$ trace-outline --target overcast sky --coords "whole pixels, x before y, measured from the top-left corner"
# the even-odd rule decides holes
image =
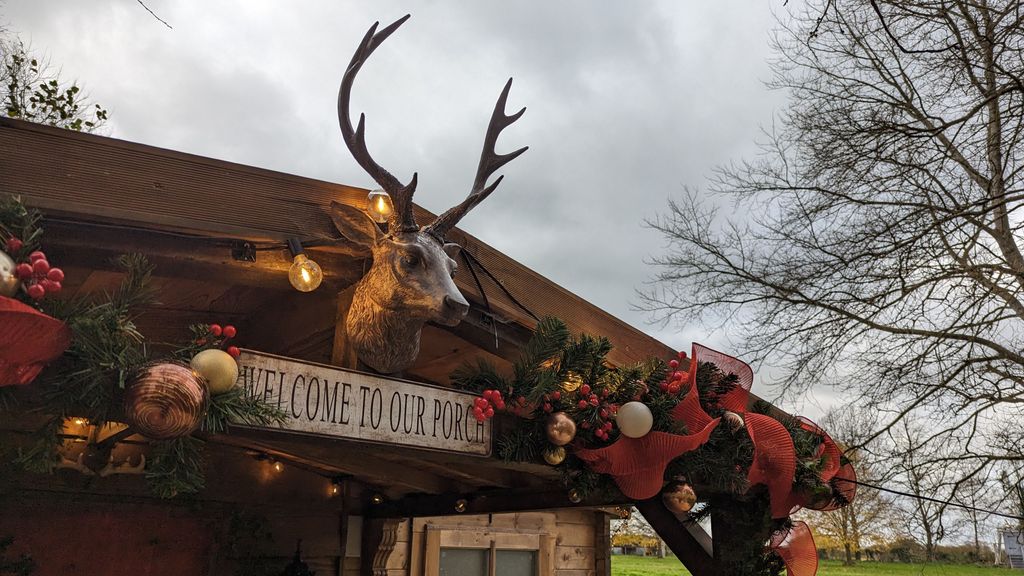
[[[376,19],[385,25],[409,12],[413,17],[377,51],[360,73],[353,93],[353,114],[367,112],[368,144],[376,160],[404,180],[418,170],[417,203],[438,213],[461,200],[469,191],[490,111],[506,78],[514,77],[508,109],[528,108],[526,115],[501,135],[498,152],[529,145],[531,150],[505,167],[501,188],[459,223],[462,228],[570,290],[672,346],[688,350],[692,340],[728,350],[728,342],[695,324],[662,328],[634,309],[636,290],[654,273],[644,259],[663,250],[662,237],[642,226],[686,186],[701,187],[714,166],[753,155],[759,132],[785,104],[785,94],[766,91],[769,35],[783,0],[622,2],[600,1],[312,1],[298,2],[145,0],[150,9],[174,28],[169,30],[134,0],[9,0],[0,7],[0,21],[86,87],[91,97],[110,111],[109,134],[118,138],[354,186],[375,187],[346,151],[337,127],[335,99],[344,68],[365,31]],[[790,406],[816,414],[815,406]]]

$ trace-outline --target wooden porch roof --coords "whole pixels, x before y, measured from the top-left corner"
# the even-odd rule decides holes
[[[0,119],[0,192],[16,194],[45,214],[45,245],[50,261],[66,270],[65,294],[71,296],[113,289],[122,279],[109,260],[126,252],[142,252],[157,266],[153,282],[160,303],[144,311],[137,324],[151,342],[180,341],[190,323],[213,322],[238,326],[240,346],[316,362],[331,362],[338,294],[359,279],[370,257],[339,238],[326,212],[332,200],[362,206],[367,190],[216,160],[95,135],[83,134],[10,119]],[[453,369],[479,356],[505,368],[515,359],[538,317],[553,315],[564,319],[573,332],[607,336],[616,347],[608,360],[619,365],[675,352],[466,233],[456,229],[449,234],[490,273],[460,273],[456,281],[473,306],[469,317],[456,327],[426,326],[418,362],[405,374],[407,378],[444,385]],[[466,494],[498,490],[507,499],[494,506],[543,508],[569,505],[555,471],[544,465],[506,464],[494,459],[271,433],[240,430],[231,435],[210,440],[227,448],[257,450],[284,457],[325,475],[339,474],[382,489],[393,499],[410,494]],[[307,251],[325,270],[324,286],[312,293],[299,293],[288,285],[286,271],[291,262],[284,241],[292,236],[321,244]],[[257,248],[256,262],[237,261],[231,253],[237,241],[253,242]],[[523,489],[533,494],[529,503],[514,498]],[[433,216],[417,207],[422,222]]]

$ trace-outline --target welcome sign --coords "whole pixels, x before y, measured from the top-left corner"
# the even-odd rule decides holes
[[[449,389],[286,358],[250,350],[243,350],[238,359],[239,375],[237,383],[246,393],[282,410],[287,417],[280,429],[324,436],[489,456],[491,450],[491,421],[479,422],[472,416],[473,395]]]

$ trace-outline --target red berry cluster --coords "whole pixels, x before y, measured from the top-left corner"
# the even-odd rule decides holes
[[[678,370],[680,360],[686,359],[686,352],[678,352],[679,360],[674,359],[670,360],[668,364],[671,371],[665,380],[659,384],[659,388],[663,391],[671,395],[678,395],[681,391],[688,374],[689,373]]]
[[[196,344],[200,346],[204,346],[208,343],[207,335],[212,340],[222,339],[218,345],[222,346],[228,341],[232,339],[237,335],[237,331],[235,327],[231,325],[221,326],[218,324],[211,324],[207,326],[206,335],[196,339]],[[225,351],[234,358],[240,357],[240,349],[233,345],[225,348]]]
[[[41,300],[48,294],[55,294],[60,292],[62,288],[62,283],[65,277],[63,271],[59,268],[51,268],[45,254],[40,251],[34,251],[29,256],[29,262],[23,262],[16,267],[15,274],[22,282],[29,297],[37,301]],[[12,237],[7,240],[6,245],[8,250],[14,252],[21,248],[22,244],[20,240]]]
[[[614,427],[614,417],[618,409],[618,404],[606,402],[610,392],[607,388],[596,392],[589,384],[584,383],[573,392],[566,392],[567,398],[562,402],[563,391],[556,390],[543,397],[543,410],[548,413],[561,409],[559,404],[580,410],[591,410],[596,411],[596,427],[591,420],[584,417],[578,425],[585,430],[593,430],[593,435],[600,440],[608,440]]]
[[[505,409],[506,405],[500,391],[489,389],[483,391],[480,397],[474,399],[473,415],[479,423],[493,417],[496,411],[500,411]]]

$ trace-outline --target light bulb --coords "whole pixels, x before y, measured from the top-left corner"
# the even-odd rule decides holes
[[[302,292],[309,292],[314,290],[321,284],[323,277],[323,273],[319,265],[314,261],[310,259],[302,252],[294,256],[293,263],[290,268],[288,273],[289,281],[294,288]]]
[[[390,197],[384,190],[373,190],[368,194],[367,201],[367,212],[376,223],[386,223],[393,210],[393,205]]]
[[[280,462],[276,462],[276,460],[273,464],[273,469],[277,472],[282,472],[284,467],[282,463]]]

